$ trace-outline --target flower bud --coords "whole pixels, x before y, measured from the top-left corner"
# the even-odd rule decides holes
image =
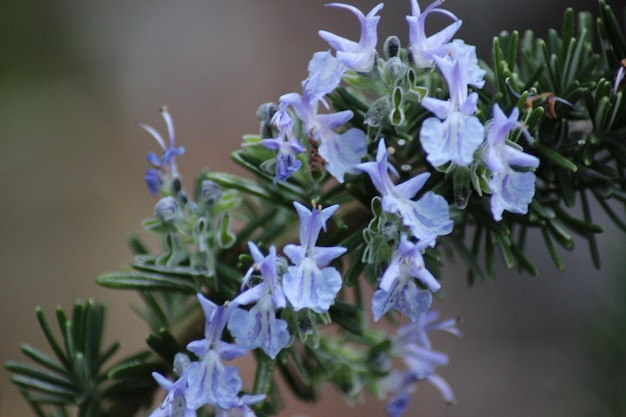
[[[269,102],[260,105],[257,110],[256,114],[260,122],[260,135],[261,139],[270,138],[274,137],[272,130],[271,120],[278,109],[275,103]]]
[[[388,37],[385,41],[383,48],[384,54],[387,60],[394,57],[397,57],[401,46],[399,38],[394,35]]]
[[[400,80],[404,77],[407,71],[407,66],[402,62],[400,58],[396,57],[391,57],[386,63],[386,71],[389,76],[394,82],[398,82]]]
[[[174,197],[169,196],[163,198],[156,204],[155,209],[155,217],[163,223],[169,223],[175,219],[178,211],[178,205]]]
[[[212,206],[219,201],[222,194],[221,190],[215,182],[211,180],[203,180],[201,184],[199,196],[199,200],[206,204],[208,206]]]
[[[190,364],[190,360],[188,356],[186,354],[182,353],[177,353],[174,358],[173,369],[176,375],[180,376],[189,365]]]

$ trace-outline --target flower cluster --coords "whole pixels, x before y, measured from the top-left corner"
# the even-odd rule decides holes
[[[301,332],[322,323],[328,324],[344,287],[341,266],[352,251],[348,275],[360,270],[352,264],[361,262],[372,267],[375,289],[370,305],[374,322],[396,311],[409,319],[392,341],[390,355],[404,359],[407,370],[387,372],[382,380],[386,391],[395,393],[387,411],[395,417],[405,409],[415,381],[428,380],[440,390],[446,402],[453,402],[452,390],[434,369],[448,362],[446,354],[432,350],[427,334],[436,328],[458,334],[455,319],[437,323],[437,313],[429,309],[442,284],[428,267],[440,239],[454,232],[456,207],[451,207],[441,179],[456,178],[455,172],[483,173],[487,189],[478,187],[477,194],[488,193],[494,221],[501,221],[504,211],[524,215],[533,197],[538,159],[528,154],[513,140],[512,133],[518,131],[530,138],[513,107],[508,118],[498,104],[492,106],[493,120],[480,120],[478,90],[484,86],[486,71],[479,67],[475,47],[453,38],[463,23],[437,0],[422,11],[416,0],[411,0],[411,15],[405,17],[409,25],[409,48],[402,50],[397,37],[386,40],[384,58],[376,52],[381,3],[365,14],[353,6],[333,2],[329,6],[352,12],[362,27],[358,42],[323,30],[318,33],[334,49],[313,54],[301,92],[282,95],[277,104],[268,103],[260,108],[261,135],[241,151],[247,163],[259,160],[256,172],[272,179],[266,195],[276,198],[275,188],[280,185],[302,200],[329,202],[326,209],[316,203],[309,209],[293,198],[289,202],[299,217],[299,244],[288,243],[282,247],[283,258],[275,244],[264,250],[268,237],[247,244],[253,262],[241,279],[239,292],[220,308],[199,293],[198,297],[207,318],[204,340],[191,342],[186,348],[200,360],[186,362],[176,373],[180,378],[173,383],[156,374],[157,381],[169,394],[154,415],[195,415],[196,409],[209,404],[219,413],[228,411],[234,415],[252,414],[249,405],[262,400],[267,391],[241,395],[242,382],[234,368],[221,363],[257,348],[273,361],[299,341],[317,346],[321,339],[303,340]],[[316,242],[329,221],[352,196],[348,192],[361,186],[361,200],[370,199],[372,210],[369,226],[342,245],[321,246]],[[175,176],[174,156],[182,154],[182,148],[175,149],[170,114],[164,113],[172,142],[167,149],[155,129],[142,125],[162,144],[166,154],[160,159],[150,156],[152,165]],[[425,31],[427,17],[437,13],[452,21],[444,29],[428,36]],[[161,187],[165,173],[156,170],[148,182],[151,192]],[[430,95],[428,89],[438,81],[444,85],[448,97]],[[421,112],[423,121],[415,130],[406,112]],[[361,94],[346,93],[341,83],[362,88]],[[225,328],[234,341],[233,345],[222,341]],[[354,255],[354,247],[363,247],[361,260]],[[333,178],[336,192],[326,193]],[[171,199],[174,213],[181,202]],[[411,141],[413,153],[402,149]],[[264,193],[255,187],[253,194],[258,196]]]

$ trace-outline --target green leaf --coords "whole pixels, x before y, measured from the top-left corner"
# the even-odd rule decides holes
[[[191,279],[173,276],[168,276],[144,273],[116,272],[99,275],[95,280],[98,284],[108,288],[142,290],[170,290],[194,293],[197,291]]]
[[[552,239],[550,235],[546,229],[541,229],[542,233],[546,246],[553,261],[558,270],[562,272],[565,270],[564,264],[560,257]]]
[[[575,163],[574,163],[556,151],[546,146],[542,145],[538,145],[536,148],[537,152],[543,157],[542,159],[546,160],[562,168],[572,172],[577,172],[578,168]]]
[[[50,346],[57,357],[65,368],[70,364],[67,357],[64,353],[57,341],[46,319],[42,309],[37,306],[36,311],[37,318],[47,340]]]

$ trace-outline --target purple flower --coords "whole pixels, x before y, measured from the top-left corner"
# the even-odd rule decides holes
[[[336,7],[346,9],[353,13],[359,20],[361,27],[361,35],[358,43],[323,30],[318,31],[320,36],[326,41],[336,50],[337,59],[348,68],[355,71],[367,73],[372,69],[375,60],[377,39],[377,25],[380,17],[375,15],[384,7],[382,3],[378,4],[366,15],[356,8],[347,4],[337,3],[330,3],[326,6]]]
[[[539,159],[522,151],[506,143],[506,139],[510,131],[520,125],[518,120],[519,110],[515,107],[508,118],[497,104],[493,111],[493,120],[488,130],[486,146],[484,152],[485,163],[491,172],[491,177],[489,181],[489,186],[492,193],[491,200],[491,212],[497,222],[502,219],[503,210],[524,215],[535,193],[535,175],[531,172],[518,172],[513,168],[529,169],[536,169],[539,165]]]
[[[154,168],[150,169],[146,172],[145,179],[149,189],[152,195],[156,195],[161,186],[165,183],[168,185],[173,179],[178,177],[177,167],[175,161],[176,156],[180,156],[184,154],[184,147],[175,148],[175,133],[172,119],[167,107],[165,105],[160,109],[161,115],[165,122],[168,130],[169,141],[169,145],[166,144],[159,132],[150,126],[138,122],[137,125],[147,131],[158,143],[164,151],[163,155],[159,157],[151,151],[148,155],[148,161]]]
[[[411,0],[412,10],[412,15],[406,17],[409,27],[409,36],[410,48],[415,64],[418,68],[428,68],[433,66],[433,60],[432,56],[433,52],[449,41],[450,41],[463,22],[449,11],[437,8],[444,2],[441,0],[435,1],[422,12],[416,0]],[[451,18],[453,22],[445,28],[427,38],[425,31],[425,23],[426,17],[431,13],[440,13]]]
[[[279,352],[289,344],[290,335],[287,329],[287,321],[276,318],[276,310],[286,308],[286,299],[277,272],[276,248],[272,245],[269,255],[265,258],[253,242],[249,242],[249,247],[255,263],[244,276],[242,288],[247,285],[253,271],[261,271],[263,282],[243,292],[233,300],[230,304],[234,309],[228,322],[228,328],[234,337],[237,343],[247,349],[261,348],[267,355],[274,359]],[[236,307],[256,303],[249,311]]]
[[[285,181],[290,177],[292,173],[301,167],[301,162],[297,159],[296,154],[304,152],[304,148],[299,142],[293,133],[293,121],[286,110],[279,109],[272,118],[271,122],[278,130],[278,135],[274,138],[262,139],[263,145],[270,149],[278,151],[276,159],[276,169],[274,183],[277,181]]]
[[[429,179],[430,173],[423,173],[395,186],[389,175],[389,166],[387,161],[389,153],[386,148],[385,140],[381,139],[378,146],[376,162],[368,162],[360,164],[356,167],[369,175],[374,185],[381,195],[382,199],[382,209],[387,212],[400,214],[402,223],[410,229],[413,236],[426,245],[434,245],[436,237],[450,233],[453,227],[453,222],[450,218],[448,204],[444,198],[432,192],[427,192],[417,201],[411,200]]]
[[[325,228],[326,222],[339,206],[335,205],[322,210],[315,208],[309,210],[299,202],[293,202],[300,219],[299,237],[301,245],[286,245],[283,251],[295,265],[289,267],[283,278],[283,286],[286,297],[296,312],[304,308],[309,308],[318,313],[323,313],[328,311],[342,285],[342,277],[334,267],[326,267],[332,260],[344,254],[347,250],[342,247],[318,247],[316,244],[320,231]]]
[[[468,95],[468,85],[471,54],[463,54],[462,60],[449,57],[433,57],[448,84],[450,99],[445,101],[429,97],[422,99],[422,105],[437,116],[425,120],[420,131],[420,140],[423,148],[427,155],[427,159],[433,166],[438,167],[450,161],[462,166],[468,166],[473,160],[474,153],[483,141],[484,135],[484,128],[478,119],[474,116],[477,106],[478,96],[475,92]]]
[[[228,407],[236,397],[242,385],[237,369],[233,366],[223,366],[221,359],[230,360],[243,355],[248,351],[244,348],[221,341],[222,334],[228,320],[230,309],[224,306],[217,306],[201,294],[198,294],[198,299],[205,314],[205,339],[194,341],[187,345],[187,349],[200,358],[199,362],[191,362],[187,368],[187,376],[188,388],[186,392],[186,399],[188,407],[196,409],[206,404],[224,408]]]

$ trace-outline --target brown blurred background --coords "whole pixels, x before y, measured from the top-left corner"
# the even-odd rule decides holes
[[[143,182],[146,152],[157,149],[154,140],[133,125],[138,119],[165,131],[157,109],[167,103],[175,120],[178,143],[188,150],[178,163],[188,183],[203,166],[213,170],[237,170],[227,154],[239,146],[242,134],[257,132],[256,107],[264,101],[275,101],[280,95],[299,89],[312,53],[328,48],[316,33],[321,28],[355,38],[359,30],[355,19],[347,12],[323,7],[324,0],[198,1],[22,1],[8,0],[0,4],[0,361],[24,358],[19,351],[20,342],[46,347],[33,312],[38,304],[51,316],[57,304],[69,309],[75,299],[93,297],[108,304],[108,340],[122,339],[125,353],[142,346],[147,329],[128,306],[134,295],[100,288],[93,282],[97,274],[125,267],[132,258],[125,244],[128,233],[141,231],[139,221],[151,215],[154,203]],[[435,347],[450,353],[451,363],[440,372],[453,386],[460,403],[453,407],[444,406],[434,389],[425,384],[414,397],[410,415],[449,416],[574,416],[594,401],[585,382],[586,360],[580,347],[588,328],[595,325],[591,314],[606,298],[617,259],[623,255],[624,237],[611,228],[600,240],[605,270],[594,271],[584,241],[567,261],[567,273],[557,273],[540,243],[530,257],[542,266],[538,279],[503,270],[497,282],[481,283],[468,291],[461,264],[447,270],[444,286],[449,301],[439,305],[447,315],[462,315],[464,338],[435,337]],[[479,56],[488,58],[492,36],[502,30],[534,28],[543,36],[550,25],[560,27],[563,8],[597,10],[595,1],[503,1],[450,0],[445,5],[465,21],[458,36],[478,46]],[[370,399],[363,405],[351,408],[329,390],[325,402],[316,408],[295,405],[282,415],[383,415],[383,403]],[[404,16],[410,12],[409,0],[386,2],[379,28],[380,43],[391,33],[407,40]],[[0,417],[32,415],[4,369],[0,367]],[[354,1],[365,13],[377,3],[373,1]]]

